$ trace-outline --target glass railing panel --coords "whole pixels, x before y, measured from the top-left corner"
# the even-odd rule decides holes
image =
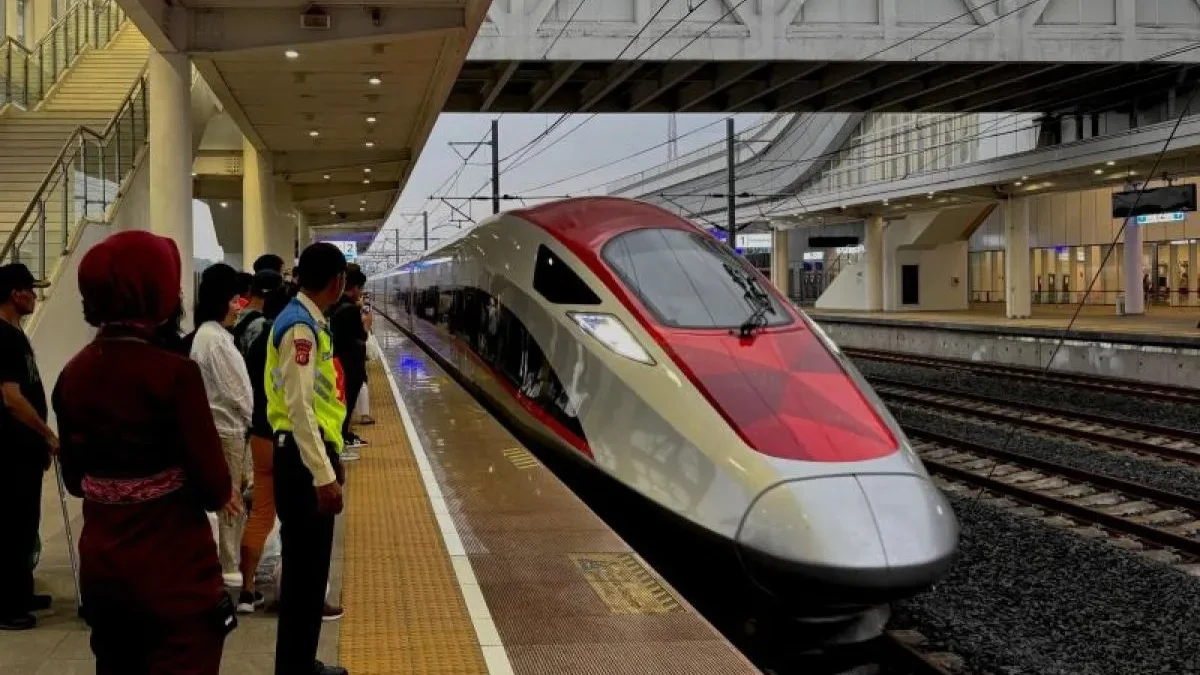
[[[21,46],[11,40],[6,41],[0,51],[0,103],[11,102],[25,108],[34,107],[45,98],[46,94],[62,76],[86,47],[101,48],[110,41],[125,20],[125,15],[114,0],[81,0],[71,6],[65,15],[58,20],[38,43],[29,47]]]

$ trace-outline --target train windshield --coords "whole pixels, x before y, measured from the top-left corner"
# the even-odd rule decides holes
[[[602,254],[608,265],[618,274],[625,285],[634,292],[663,325],[679,328],[739,328],[753,313],[761,314],[760,325],[775,326],[789,324],[792,320],[775,296],[767,292],[759,278],[748,265],[711,237],[678,229],[642,229],[621,234],[605,245]]]

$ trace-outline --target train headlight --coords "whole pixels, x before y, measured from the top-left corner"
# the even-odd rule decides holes
[[[645,350],[618,318],[609,314],[568,312],[568,315],[585,331],[615,353],[632,360],[649,365],[654,365],[655,361]]]

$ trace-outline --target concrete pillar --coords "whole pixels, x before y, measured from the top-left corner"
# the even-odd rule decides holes
[[[786,296],[790,296],[791,292],[789,285],[789,269],[790,265],[789,252],[789,231],[784,229],[774,229],[772,234],[771,273],[771,282]]]
[[[187,54],[151,52],[148,63],[149,129],[148,135],[150,184],[150,231],[174,239],[179,247],[182,264],[182,283],[185,308],[190,309],[193,303],[194,279],[193,210],[192,200],[193,182],[191,172],[193,161],[191,138],[190,75],[190,62]]]
[[[1028,198],[1010,198],[1005,205],[1005,242],[1006,318],[1030,318],[1031,312],[1032,286],[1030,264],[1029,206],[1030,202]]]
[[[298,242],[294,260],[298,263],[299,254],[311,243],[311,231],[305,218],[305,213],[301,210],[297,210],[296,217],[296,226]]]
[[[1141,226],[1133,217],[1127,219],[1124,234],[1124,250],[1122,270],[1123,289],[1125,296],[1125,310],[1127,314],[1143,314],[1145,310],[1145,297],[1143,283],[1144,266],[1143,253],[1143,234]]]
[[[283,178],[276,178],[274,182],[274,200],[268,234],[268,251],[279,256],[285,261],[289,260],[294,256],[296,227],[294,207],[291,196],[291,188]]]
[[[882,216],[872,216],[866,221],[864,246],[865,262],[866,306],[867,311],[878,311],[883,309],[884,287],[884,244],[883,229],[884,221]]]
[[[271,251],[270,233],[274,208],[273,184],[270,158],[264,155],[247,139],[243,137],[242,220],[242,251],[244,264],[248,267],[261,256]]]

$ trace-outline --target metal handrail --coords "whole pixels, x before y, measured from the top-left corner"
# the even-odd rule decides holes
[[[108,43],[116,34],[126,19],[126,15],[115,0],[77,0],[50,27],[40,40],[30,48],[10,37],[0,40],[0,61],[4,68],[0,91],[0,106],[15,104],[27,109],[45,99],[45,94],[75,62],[86,46],[98,48]],[[19,99],[14,97],[14,62],[18,57],[24,60],[18,67],[22,70]],[[36,60],[37,80],[37,92],[32,102],[29,94],[31,87],[30,62]],[[57,41],[64,37],[64,44],[61,62]],[[48,82],[46,66],[48,59],[51,66]],[[101,17],[105,17],[104,33],[102,38]]]
[[[68,198],[69,181],[78,173],[83,173],[83,209],[76,221],[88,217],[88,209],[93,203],[89,198],[87,182],[89,175],[89,146],[95,152],[102,193],[99,204],[106,212],[109,204],[106,179],[110,178],[119,185],[134,167],[137,154],[145,144],[148,136],[147,75],[144,67],[112,117],[100,132],[85,126],[76,127],[49,169],[0,251],[0,261],[18,261],[20,246],[36,224],[40,229],[41,235],[39,257],[41,265],[40,276],[48,276],[46,230],[47,203],[57,180],[62,180],[63,198],[63,253],[67,251],[72,230],[75,224],[71,222],[68,204],[77,200]],[[136,126],[130,139],[129,171],[123,170],[122,147],[125,141],[122,137],[121,125],[127,121],[137,125],[139,107],[141,111],[142,132],[139,139]],[[115,170],[112,176],[106,176],[106,148],[115,142]],[[78,170],[72,167],[78,156],[81,166]]]

